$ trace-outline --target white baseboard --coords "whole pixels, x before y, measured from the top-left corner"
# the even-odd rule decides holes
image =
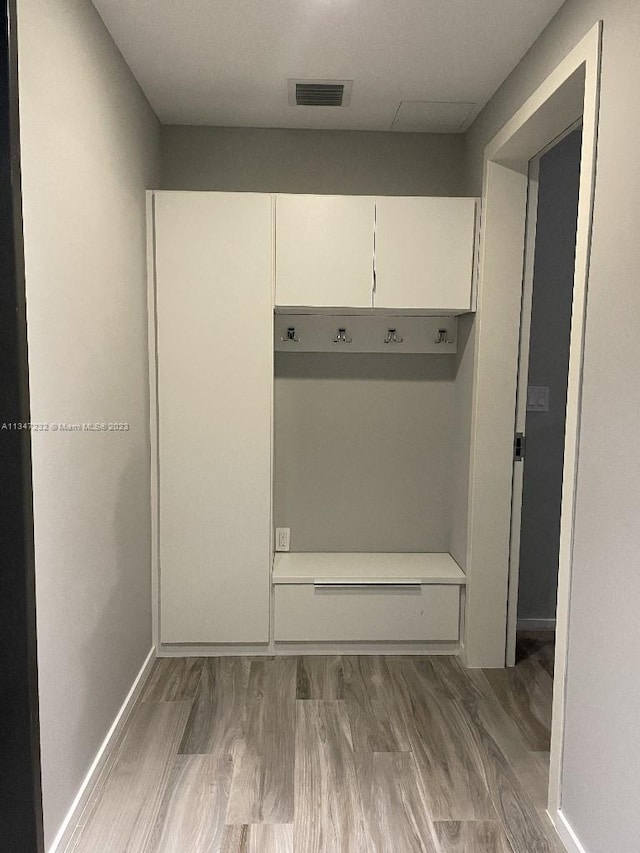
[[[517,619],[517,631],[553,631],[556,627],[556,618],[546,619],[525,618],[521,619]]]
[[[587,853],[574,830],[561,810],[558,810],[554,816],[550,816],[558,835],[562,841],[568,853]]]
[[[147,656],[95,757],[63,822],[47,853],[64,853],[95,784],[137,699],[140,694],[149,674],[155,659],[155,647],[152,647]]]
[[[252,645],[224,645],[160,644],[157,655],[161,657],[190,657],[259,656],[319,655],[334,654],[357,655],[459,655],[460,645],[456,642],[429,643],[421,642],[321,642],[294,643],[279,642],[274,644]]]

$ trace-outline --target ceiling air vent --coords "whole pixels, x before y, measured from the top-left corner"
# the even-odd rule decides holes
[[[297,80],[293,79],[288,81],[289,87],[289,105],[296,106],[344,107],[349,105],[351,94],[352,81],[338,80]]]

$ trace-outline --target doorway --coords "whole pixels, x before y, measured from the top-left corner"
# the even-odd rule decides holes
[[[470,469],[469,514],[464,658],[469,667],[504,667],[507,651],[509,599],[518,586],[509,583],[509,566],[514,468],[513,454],[523,276],[530,160],[582,116],[582,141],[566,409],[558,567],[557,612],[548,812],[562,839],[571,837],[562,809],[563,748],[565,715],[565,696],[573,550],[573,526],[580,427],[583,352],[595,179],[602,25],[599,21],[554,69],[546,79],[520,107],[484,149],[483,208],[478,289],[478,323],[474,345],[475,364]]]
[[[521,323],[514,456],[507,660],[508,667],[528,654],[552,656],[555,633],[567,391],[569,364],[582,137],[581,122],[577,122],[532,159],[529,166],[528,208]]]

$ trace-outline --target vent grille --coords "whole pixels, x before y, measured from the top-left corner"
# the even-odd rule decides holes
[[[289,87],[289,105],[294,106],[333,107],[345,107],[349,105],[351,93],[352,81],[340,80],[317,80],[291,79],[288,81]]]
[[[344,93],[344,84],[328,84],[296,83],[296,104],[304,106],[321,106],[338,107],[342,106]]]

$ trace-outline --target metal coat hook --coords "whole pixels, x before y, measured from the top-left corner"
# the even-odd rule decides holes
[[[347,336],[347,332],[346,328],[339,328],[336,335],[333,340],[334,343],[352,343],[352,338]]]
[[[300,342],[300,338],[296,334],[295,327],[289,327],[286,332],[286,336],[281,337],[281,342]]]
[[[454,342],[453,339],[448,339],[448,332],[446,328],[440,328],[437,333],[437,337],[435,339],[435,344],[449,344]]]
[[[403,343],[403,337],[398,334],[396,329],[390,328],[388,331],[387,335],[384,340],[384,344],[395,343]]]

